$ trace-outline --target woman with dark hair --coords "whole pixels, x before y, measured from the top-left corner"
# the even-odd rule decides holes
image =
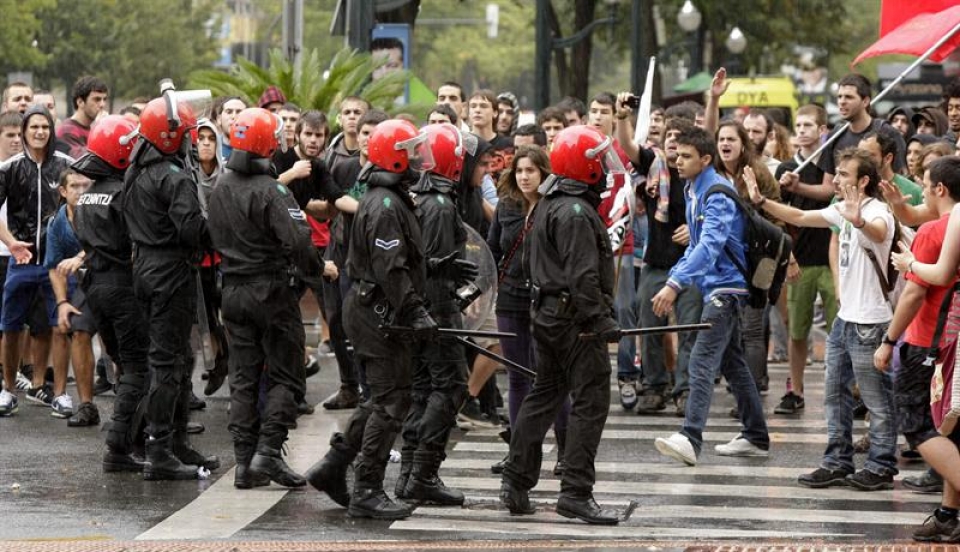
[[[752,147],[749,137],[743,125],[733,120],[720,122],[716,136],[718,157],[713,164],[719,173],[732,182],[742,198],[749,203],[748,189],[744,179],[744,169],[749,166],[755,174],[762,195],[768,199],[780,201],[779,186],[764,163],[757,159]],[[747,306],[741,319],[743,326],[742,330],[746,360],[759,391],[767,390],[769,383],[767,368],[767,342],[765,331],[766,308],[754,308]],[[788,278],[792,281],[791,272],[798,274],[796,261],[791,257]]]
[[[540,197],[538,187],[551,173],[548,155],[540,146],[519,146],[509,168],[500,178],[497,187],[500,198],[488,237],[488,244],[498,264],[498,291],[496,307],[497,326],[500,331],[515,333],[517,338],[501,338],[502,351],[505,358],[535,370],[534,343],[531,333],[529,280],[524,264],[524,241],[532,223],[533,210]],[[523,399],[530,393],[532,382],[527,376],[512,370],[508,372],[509,389],[508,402],[509,421],[513,427]],[[557,416],[554,427],[558,450],[554,474],[561,473],[567,421],[570,407],[569,399]],[[504,460],[491,467],[494,473],[502,473]]]

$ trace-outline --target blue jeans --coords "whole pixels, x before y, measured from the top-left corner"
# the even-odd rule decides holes
[[[736,399],[742,428],[741,433],[750,443],[764,450],[769,449],[769,438],[758,391],[745,360],[740,319],[745,308],[746,296],[720,294],[716,295],[705,303],[700,321],[713,324],[711,329],[699,332],[691,354],[689,366],[689,394],[683,427],[680,433],[689,438],[698,456],[703,446],[703,432],[709,412],[716,377],[719,371],[726,379]]]
[[[828,434],[828,442],[821,465],[827,469],[854,471],[853,426],[854,401],[851,389],[853,382],[859,386],[861,397],[870,414],[869,435],[870,447],[864,467],[871,472],[879,475],[898,474],[896,452],[897,430],[894,405],[892,376],[874,369],[873,354],[881,343],[889,324],[858,324],[845,321],[837,317],[828,337],[825,356],[826,373],[825,378],[825,406]]]
[[[634,283],[633,264],[632,254],[620,256],[613,259],[619,268],[619,274],[614,304],[617,320],[622,329],[635,328],[637,319],[635,307],[636,291]],[[634,360],[636,353],[636,341],[634,336],[622,337],[618,344],[617,364],[618,368],[618,378],[623,378],[635,380],[639,378],[639,371],[634,364]]]

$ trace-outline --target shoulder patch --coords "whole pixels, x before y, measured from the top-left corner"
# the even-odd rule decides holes
[[[442,205],[446,204],[445,203],[445,200],[443,196],[437,196],[437,202]]]
[[[391,207],[391,202],[392,204],[391,198],[387,197],[384,197],[383,199],[383,203],[384,207],[389,208]]]
[[[377,238],[375,241],[375,246],[384,250],[388,251],[400,245],[400,239],[389,240],[389,241]]]
[[[306,218],[303,212],[299,208],[295,209],[289,207],[288,212],[292,219],[299,221],[306,221]]]
[[[168,166],[171,172],[178,173],[182,172],[179,166],[176,165],[172,163],[169,163]]]
[[[582,207],[577,203],[576,202],[573,206],[573,210],[576,215],[580,215],[582,212]]]
[[[286,195],[289,193],[287,188],[281,184],[277,182],[276,186],[278,190],[282,195]]]

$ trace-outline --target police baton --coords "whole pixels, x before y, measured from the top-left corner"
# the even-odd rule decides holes
[[[619,330],[619,337],[623,337],[678,332],[686,332],[707,330],[712,328],[712,324],[708,323],[701,323],[697,324],[671,325],[650,327],[646,328],[634,328]],[[595,333],[581,333],[578,337],[582,340],[595,340],[600,337]]]
[[[532,370],[504,357],[486,349],[478,344],[463,337],[457,337],[457,340],[464,345],[473,349],[479,354],[486,357],[499,362],[508,368],[516,371],[532,379],[536,379],[536,373]]]
[[[518,336],[514,333],[482,330],[474,330],[454,328],[436,328],[435,333],[442,336],[469,337],[490,338],[514,338]],[[390,334],[409,334],[418,333],[413,328],[404,326],[382,325],[378,328],[385,333]]]

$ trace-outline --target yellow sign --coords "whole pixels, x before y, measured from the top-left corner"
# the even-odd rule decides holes
[[[781,108],[789,111],[792,120],[798,107],[796,89],[792,80],[786,77],[756,77],[752,78],[731,78],[728,90],[719,100],[719,108],[724,109],[734,109],[740,107],[765,108]]]

